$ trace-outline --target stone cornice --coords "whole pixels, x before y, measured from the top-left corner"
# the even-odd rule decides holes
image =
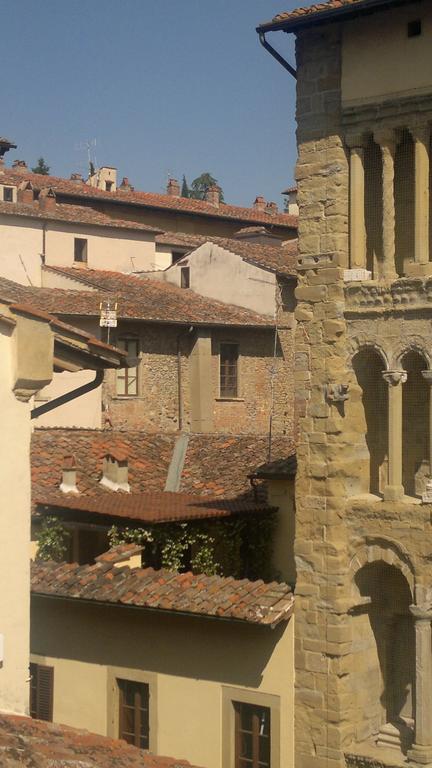
[[[358,282],[345,285],[345,314],[382,314],[394,312],[422,312],[429,311],[432,315],[432,278],[419,278],[401,278],[391,283],[376,281],[370,281]]]
[[[419,125],[432,122],[432,94],[418,94],[414,96],[408,96],[385,100],[375,104],[371,103],[345,106],[342,113],[342,122],[349,134],[358,134],[364,132],[371,132],[371,128],[379,123],[382,127],[397,128],[405,126],[414,129],[413,118],[414,114]]]

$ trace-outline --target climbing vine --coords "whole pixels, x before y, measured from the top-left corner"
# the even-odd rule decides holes
[[[68,549],[70,538],[70,534],[58,518],[54,516],[48,516],[43,519],[38,534],[38,547],[36,559],[45,561],[49,560],[53,560],[60,563],[64,558]]]

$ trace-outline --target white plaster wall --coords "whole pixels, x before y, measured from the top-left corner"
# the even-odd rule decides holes
[[[98,388],[37,418],[34,422],[36,427],[62,427],[101,428],[102,396],[102,386]],[[95,371],[80,371],[75,373],[64,372],[54,374],[52,382],[39,393],[35,399],[34,406],[37,407],[94,379]]]
[[[28,403],[18,402],[12,391],[12,344],[9,334],[0,330],[0,411],[1,417],[0,440],[0,486],[2,490],[0,514],[0,633],[4,639],[4,657],[0,665],[0,711],[21,714],[28,714],[29,685],[27,681],[29,673],[29,593],[30,499],[30,407]]]
[[[274,274],[244,261],[241,257],[226,250],[212,243],[206,243],[164,272],[165,280],[180,286],[181,266],[190,266],[190,288],[199,294],[231,304],[244,307],[265,315],[275,316],[275,295],[276,279]]]
[[[432,44],[432,10],[430,2],[418,2],[403,8],[393,9],[346,23],[343,28],[342,65],[342,100],[344,105],[378,101],[385,98],[432,92],[432,71],[430,55]],[[422,35],[410,38],[407,35],[407,22],[422,19]]]
[[[41,286],[41,263],[43,224],[39,221],[6,215],[0,215],[0,276],[24,285]]]

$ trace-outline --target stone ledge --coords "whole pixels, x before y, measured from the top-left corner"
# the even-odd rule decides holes
[[[344,755],[346,763],[346,768],[399,768],[402,766],[406,766],[406,759],[404,758],[398,759],[397,755],[393,758],[385,756],[368,756],[363,754],[345,753]]]

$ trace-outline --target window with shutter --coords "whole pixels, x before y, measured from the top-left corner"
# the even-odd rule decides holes
[[[133,745],[143,749],[149,749],[149,685],[128,680],[117,679],[119,694],[119,737],[124,740]]]
[[[117,375],[116,394],[122,396],[138,396],[138,366],[117,370]],[[132,338],[120,338],[117,342],[117,346],[127,352],[127,358],[139,358],[139,340]]]
[[[233,702],[235,710],[235,768],[271,768],[270,716],[270,708],[253,705],[240,702]]]
[[[47,721],[52,721],[53,717],[54,670],[53,667],[32,663],[30,665],[30,715],[34,718]]]
[[[238,344],[232,343],[220,343],[220,398],[233,398],[238,397],[238,370],[239,348]]]

